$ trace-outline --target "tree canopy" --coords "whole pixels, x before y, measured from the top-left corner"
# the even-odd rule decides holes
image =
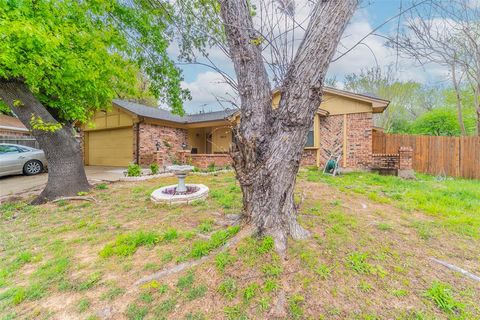
[[[168,103],[176,113],[183,113],[182,100],[189,95],[180,88],[181,74],[167,55],[167,49],[172,36],[169,29],[171,9],[167,2],[154,9],[137,2],[109,0],[40,0],[0,0],[0,78],[22,80],[57,120],[68,122],[78,121],[86,122],[93,111],[107,107],[112,99],[116,97],[120,91],[124,95],[135,95],[139,70],[143,70],[149,78],[151,91],[154,96]]]

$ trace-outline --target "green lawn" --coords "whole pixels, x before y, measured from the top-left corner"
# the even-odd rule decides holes
[[[435,217],[435,225],[446,228],[454,232],[476,238],[480,238],[480,181],[476,180],[456,179],[451,178],[441,181],[431,176],[417,174],[418,180],[401,180],[394,176],[385,176],[368,173],[351,173],[336,177],[321,174],[315,169],[306,174],[307,181],[318,182],[323,182],[333,186],[342,192],[347,193],[351,192],[364,195],[374,202],[390,204],[407,211],[417,210]]]
[[[0,205],[0,319],[100,319],[107,314],[113,319],[267,319],[281,294],[285,294],[284,319],[480,319],[480,290],[477,283],[432,262],[430,258],[441,259],[480,275],[479,247],[480,183],[476,181],[458,180],[436,181],[433,177],[419,176],[419,180],[411,181],[365,173],[354,173],[336,177],[324,176],[316,170],[301,170],[296,191],[300,207],[299,220],[313,235],[306,241],[290,242],[286,262],[274,251],[272,238],[257,239],[248,237],[226,250],[220,248],[241,231],[239,227],[226,227],[226,215],[241,211],[241,195],[239,187],[231,173],[214,176],[188,176],[188,182],[204,183],[211,188],[210,196],[206,201],[171,207],[152,203],[148,197],[155,188],[176,182],[173,177],[134,183],[100,184],[89,193],[97,202],[62,202],[33,207],[22,201]],[[139,285],[134,284],[138,279],[182,263],[202,261],[198,266]]]

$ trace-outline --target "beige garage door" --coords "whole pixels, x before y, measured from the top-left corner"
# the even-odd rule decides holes
[[[131,126],[127,128],[106,130],[102,131],[92,131],[88,133],[88,164],[91,165],[116,166],[126,166],[133,161],[133,130]]]

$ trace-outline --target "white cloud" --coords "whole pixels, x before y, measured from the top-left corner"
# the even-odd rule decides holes
[[[394,48],[387,47],[385,38],[387,35],[377,31],[370,35],[375,27],[371,25],[368,14],[364,11],[360,9],[354,17],[346,29],[337,50],[336,58],[357,44],[360,40],[369,35],[362,43],[334,62],[330,66],[328,76],[334,76],[341,82],[345,75],[352,73],[359,73],[361,70],[377,66],[384,67],[388,65],[393,64],[397,66],[397,75],[400,80],[407,81],[417,81],[423,83],[435,81],[446,76],[446,71],[444,67],[432,64],[427,67],[419,66],[416,62],[411,59],[399,56]],[[379,34],[379,36],[374,35]]]
[[[201,110],[210,111],[222,109],[222,106],[217,102],[216,97],[230,100],[235,96],[235,92],[231,86],[227,84],[221,75],[212,71],[206,71],[208,72],[199,73],[194,81],[190,82],[183,82],[182,87],[189,90],[193,100],[185,103],[187,113],[188,112],[197,112]]]

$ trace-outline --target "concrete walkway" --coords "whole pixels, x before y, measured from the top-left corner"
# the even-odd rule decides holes
[[[21,175],[4,177],[0,177],[0,198],[6,196],[15,195],[15,194],[32,192],[36,190],[41,189],[45,186],[48,178],[48,172],[33,176],[25,176]],[[92,181],[98,180],[109,181],[118,181],[123,175],[125,168],[115,167],[93,166],[86,166],[85,169],[88,179]]]

